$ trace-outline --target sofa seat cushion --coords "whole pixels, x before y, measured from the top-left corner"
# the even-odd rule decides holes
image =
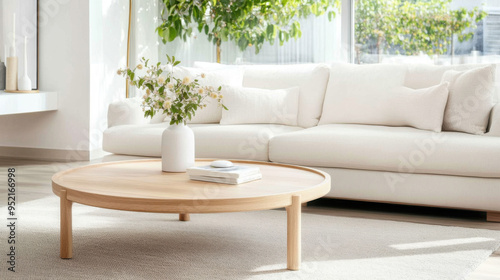
[[[299,127],[269,124],[243,125],[196,124],[189,124],[195,135],[195,157],[200,158],[246,159],[253,160],[268,161],[268,144],[270,139],[274,136],[289,132],[294,132],[303,129]],[[164,130],[168,127],[168,123],[159,123],[161,124],[131,125],[115,126],[104,131],[103,142],[103,149],[109,153],[157,157],[161,156],[161,137]]]
[[[277,136],[270,141],[270,161],[310,166],[385,171],[407,173],[415,173],[500,178],[500,142],[498,137],[480,136],[455,132],[444,132],[438,133],[406,127],[392,127],[349,124],[329,124]]]

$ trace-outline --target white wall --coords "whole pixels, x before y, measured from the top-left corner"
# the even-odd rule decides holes
[[[88,154],[90,90],[89,41],[89,1],[73,0],[39,0],[40,21],[39,34],[39,66],[40,89],[46,91],[57,91],[59,95],[58,111],[5,116],[0,117],[0,146],[42,148],[46,149],[73,150],[77,153]]]

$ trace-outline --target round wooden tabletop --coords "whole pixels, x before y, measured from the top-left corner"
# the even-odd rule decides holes
[[[232,161],[237,165],[250,165],[260,167],[263,179],[238,185],[231,185],[190,180],[187,173],[171,173],[161,172],[161,159],[146,160],[122,161],[90,165],[59,172],[52,177],[52,188],[54,193],[59,196],[62,190],[66,190],[66,196],[69,201],[97,207],[131,211],[170,213],[209,213],[247,211],[271,209],[290,206],[292,201],[292,195],[300,195],[300,202],[307,202],[322,197],[330,191],[330,176],[324,172],[310,168],[264,162],[242,161]],[[196,165],[207,165],[213,160],[197,160]]]

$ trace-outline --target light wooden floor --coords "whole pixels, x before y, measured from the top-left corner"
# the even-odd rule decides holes
[[[496,230],[500,230],[500,223],[490,223],[485,221],[484,213],[419,207],[389,205],[384,204],[353,202],[327,199],[322,199],[308,204],[303,210],[305,212],[326,215],[349,217],[358,217],[370,219],[400,221],[427,224],[476,228]],[[136,157],[118,156],[112,155],[90,162],[83,162],[63,163],[4,159],[0,158],[0,175],[4,176],[8,168],[13,167],[17,168],[18,181],[20,186],[18,199],[22,202],[30,201],[51,195],[51,176],[56,172],[70,168],[99,162],[132,159],[139,159]],[[472,280],[500,279],[500,249],[495,252],[466,279]],[[0,206],[5,206],[5,199],[0,198]]]

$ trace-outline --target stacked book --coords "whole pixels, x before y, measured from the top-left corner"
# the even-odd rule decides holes
[[[187,172],[191,180],[205,181],[218,183],[231,184],[239,184],[261,179],[262,175],[258,167],[250,166],[242,166],[220,167],[215,167],[209,165],[205,166],[200,166],[188,168]]]

